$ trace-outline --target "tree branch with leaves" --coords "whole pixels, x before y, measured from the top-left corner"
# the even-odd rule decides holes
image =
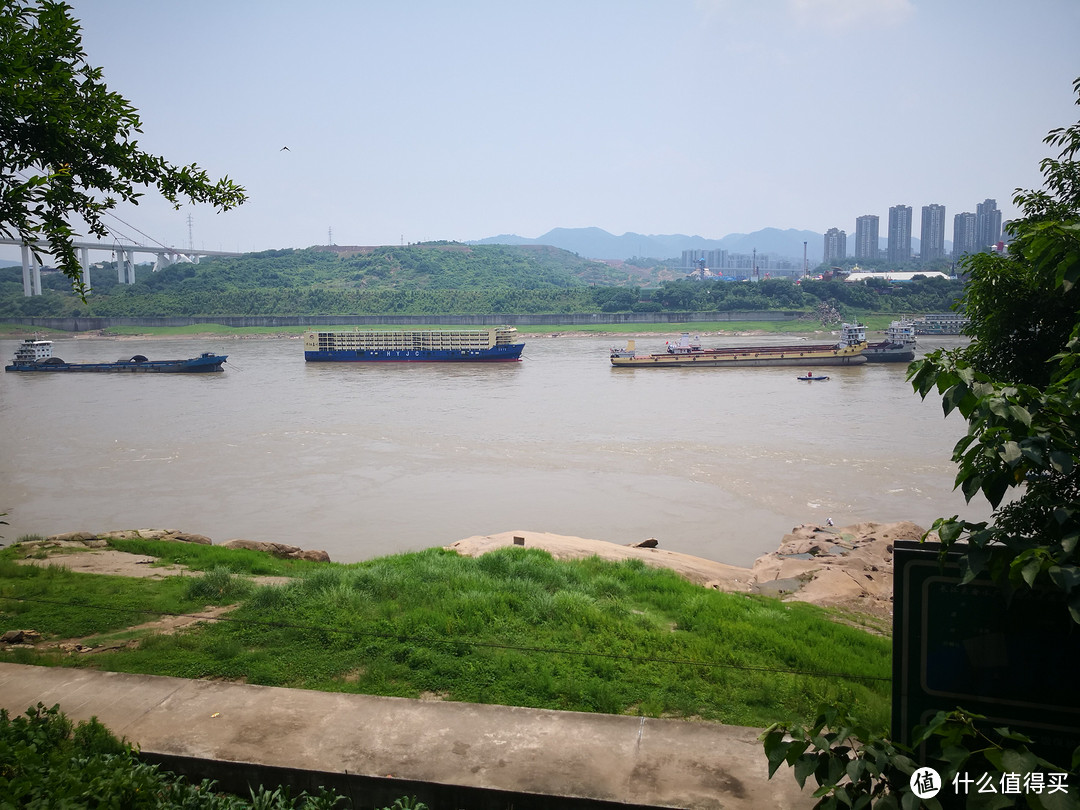
[[[1008,591],[1049,586],[1064,591],[1072,620],[1080,625],[1080,235],[1080,122],[1051,132],[1044,142],[1059,149],[1058,156],[1041,161],[1045,187],[1038,191],[1017,190],[1014,201],[1024,216],[1008,225],[1011,240],[1006,252],[974,254],[962,260],[969,276],[959,308],[968,318],[969,345],[953,350],[937,349],[909,366],[908,380],[923,398],[937,391],[946,417],[956,411],[967,420],[967,433],[953,448],[957,484],[968,501],[981,494],[994,508],[991,522],[972,523],[956,517],[936,520],[931,530],[941,538],[942,557],[958,555],[965,584],[985,572]],[[762,737],[771,775],[787,763],[801,786],[812,776],[818,785],[813,794],[821,808],[903,808],[952,806],[933,798],[921,802],[909,781],[916,768],[915,752],[852,722],[841,708],[826,706],[812,726],[772,726]],[[975,766],[1028,777],[1049,773],[1073,780],[1067,792],[1033,792],[1018,796],[966,796],[965,806],[1014,807],[1013,798],[1035,808],[1079,807],[1080,796],[1074,780],[1080,771],[1080,746],[1067,764],[1053,765],[1032,754],[1030,739],[1005,728],[988,729],[988,719],[958,709],[939,714],[913,735],[915,745],[943,771],[945,781]],[[1073,84],[1080,105],[1080,81]]]
[[[956,481],[968,501],[980,493],[995,509],[991,523],[973,523],[954,517],[934,522],[945,553],[958,548],[965,582],[985,571],[1008,588],[1030,588],[1045,582],[1066,592],[1073,621],[1080,622],[1080,294],[1080,123],[1050,132],[1044,142],[1061,149],[1057,157],[1041,161],[1045,189],[1038,191],[1017,190],[1014,200],[1025,216],[1008,225],[1013,237],[1005,254],[976,254],[964,260],[970,275],[960,307],[969,320],[970,345],[953,351],[938,350],[911,365],[908,378],[922,398],[937,389],[946,415],[956,410],[968,421],[968,431],[952,451],[958,470]],[[1080,78],[1073,85],[1080,98]]]
[[[73,244],[80,219],[89,233],[103,239],[109,236],[103,217],[121,201],[137,204],[143,187],[153,187],[178,209],[182,198],[194,203],[209,203],[224,212],[246,201],[245,189],[225,177],[215,182],[198,165],[178,166],[142,150],[134,136],[142,131],[137,111],[124,97],[109,91],[102,81],[102,70],[88,65],[82,46],[81,30],[68,4],[47,0],[0,0],[0,161],[0,233],[34,247],[42,239],[77,293],[85,297],[79,261]]]

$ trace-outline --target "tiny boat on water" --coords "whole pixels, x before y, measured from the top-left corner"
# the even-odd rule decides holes
[[[826,375],[815,375],[808,373],[802,376],[798,376],[796,379],[800,381],[805,381],[809,382],[814,381],[826,381],[830,379],[830,377]]]

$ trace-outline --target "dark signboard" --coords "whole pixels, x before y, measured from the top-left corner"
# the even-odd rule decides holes
[[[986,716],[991,727],[1008,726],[1037,740],[1036,752],[1052,762],[1069,767],[1073,751],[1080,741],[1080,627],[1071,621],[1062,591],[1055,589],[1017,592],[1010,597],[987,577],[961,586],[959,566],[953,561],[939,562],[939,544],[899,541],[894,545],[893,738],[910,745],[914,728],[929,721],[939,710],[963,709]]]

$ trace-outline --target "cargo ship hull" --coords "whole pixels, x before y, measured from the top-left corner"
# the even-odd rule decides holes
[[[5,367],[5,372],[62,373],[207,373],[221,372],[227,356],[206,352],[195,358],[171,360],[150,360],[141,354],[113,362],[91,363],[70,363],[52,355],[52,341],[25,340],[16,352],[13,362]]]
[[[483,329],[433,330],[386,330],[326,332],[307,332],[304,337],[305,360],[311,362],[426,363],[477,363],[512,362],[520,360],[524,344],[516,341],[516,330],[512,326]]]
[[[170,360],[160,361],[100,363],[70,363],[27,365],[10,365],[5,367],[5,372],[30,372],[53,373],[63,372],[82,373],[214,373],[223,371],[222,365],[226,360],[226,356],[216,356],[212,362],[196,358],[188,360]]]
[[[867,358],[860,353],[845,352],[841,350],[826,352],[809,351],[733,353],[716,350],[710,350],[695,353],[681,354],[655,354],[627,357],[611,356],[612,367],[650,368],[659,367],[793,367],[851,366],[867,363]]]
[[[909,345],[897,344],[886,342],[871,344],[863,352],[868,362],[876,363],[893,362],[912,362],[915,358],[915,348]]]
[[[495,347],[484,350],[428,350],[420,349],[408,350],[348,349],[317,351],[305,351],[305,360],[311,362],[510,362],[520,360],[523,344],[518,344],[505,347]]]
[[[634,341],[628,341],[626,349],[613,349],[610,356],[611,365],[616,368],[709,367],[802,367],[859,365],[868,361],[862,352],[868,344],[860,340],[841,341],[837,344],[806,344],[774,346],[720,348],[703,349],[697,339],[691,340],[688,333],[684,333],[678,342],[668,344],[666,351],[661,353],[637,354]]]
[[[869,362],[875,363],[890,362],[910,362],[915,359],[917,340],[915,322],[904,319],[892,322],[886,332],[885,341],[869,345],[863,352]]]

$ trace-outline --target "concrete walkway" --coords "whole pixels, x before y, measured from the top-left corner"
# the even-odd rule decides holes
[[[57,703],[73,722],[94,716],[116,734],[137,745],[145,756],[172,769],[209,775],[225,784],[222,774],[245,769],[263,779],[271,772],[308,774],[293,785],[324,784],[340,791],[341,776],[354,781],[350,792],[364,796],[354,807],[374,806],[372,797],[417,795],[435,810],[447,807],[601,807],[617,805],[689,808],[789,808],[813,806],[810,790],[800,793],[788,768],[767,780],[767,763],[755,729],[706,723],[344,694],[66,668],[49,668],[0,663],[0,706],[15,716],[40,702],[49,708]]]

